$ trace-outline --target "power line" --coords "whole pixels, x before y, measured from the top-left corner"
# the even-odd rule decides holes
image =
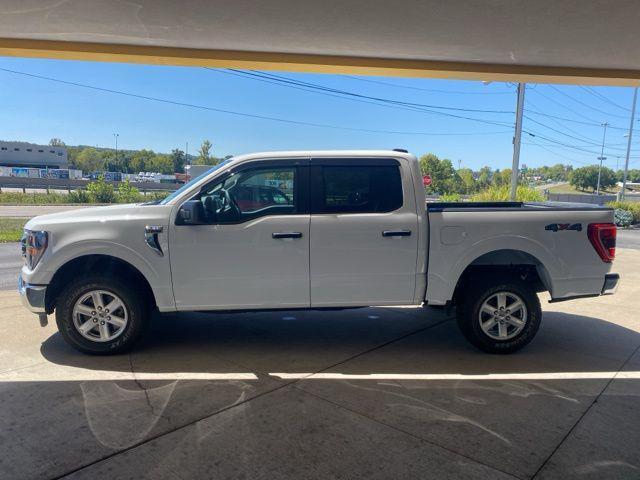
[[[446,112],[432,110],[425,108],[410,106],[409,104],[405,105],[391,101],[384,103],[375,103],[376,105],[394,108],[408,109],[414,111],[426,113],[471,121],[495,126],[508,127],[512,127],[511,123],[504,122],[484,119],[464,116]],[[362,98],[340,97],[346,100],[355,101],[363,101]],[[207,68],[209,67],[202,67],[206,69],[216,72],[219,70]],[[299,82],[300,85],[307,85],[307,82]],[[334,90],[334,89],[323,88],[323,90]],[[314,92],[325,94],[325,91],[321,92]],[[452,107],[443,107],[446,108],[454,108]],[[364,103],[372,103],[366,101]],[[384,100],[380,100],[380,101],[384,102]]]
[[[596,155],[600,155],[600,152],[589,150],[579,146],[565,143],[549,137],[543,135],[537,132],[523,129],[523,132],[532,137],[536,137],[566,148]],[[615,156],[616,155],[609,152],[605,152],[609,155]],[[637,156],[633,158],[638,158]],[[612,159],[608,161],[613,161]]]
[[[513,91],[495,92],[477,92],[455,91],[423,88],[419,87],[396,84],[382,81],[369,79],[348,75],[342,75],[343,77],[364,82],[384,85],[399,88],[421,91],[436,93],[451,94],[487,95],[512,95]]]
[[[590,163],[575,159],[559,153],[553,151],[551,148],[558,148],[551,145],[545,145],[532,141],[527,142],[522,142],[526,145],[533,145],[538,147],[554,155],[569,161],[585,165],[590,165]]]
[[[558,105],[564,109],[570,112],[584,120],[586,119],[589,123],[594,124],[594,126],[599,126],[602,122],[588,117],[585,115],[575,110],[563,103],[558,101],[542,92],[538,89],[532,90],[532,91],[541,96],[545,98],[549,101]],[[620,127],[615,127],[618,129]]]
[[[355,97],[359,100],[363,98],[387,104],[406,106],[437,108],[459,110],[487,113],[514,113],[511,111],[497,111],[483,110],[461,109],[450,107],[439,106],[404,102],[383,98],[359,94],[312,83],[300,81],[278,75],[252,71],[251,72],[229,69],[236,73],[243,74],[257,80],[283,82],[283,86],[289,86],[293,88],[310,87],[315,90],[320,90],[316,93],[326,94],[327,91],[336,93],[350,97]],[[571,135],[549,126],[527,116],[527,119],[543,127],[551,130],[559,134],[582,142],[586,142],[592,146],[599,146],[600,144],[580,134],[577,136]],[[450,116],[457,118],[463,118],[469,120],[485,122],[490,121],[474,118],[457,116],[440,112],[429,111],[419,107],[419,111]],[[568,148],[582,149],[582,146],[569,145]],[[621,148],[609,147],[614,150],[624,150]],[[562,145],[568,145],[555,140],[551,140]],[[571,129],[563,125],[563,128]],[[354,98],[344,98],[352,100]],[[502,123],[502,125],[507,126],[507,124]]]
[[[614,117],[627,119],[629,117],[610,113],[599,109],[579,100],[568,94],[562,91],[556,87],[552,85],[548,85],[550,88],[564,96],[579,104],[598,112],[608,117],[612,116]]]
[[[536,124],[555,132],[559,134],[575,140],[587,142],[592,146],[600,146],[600,143],[595,142],[590,140],[586,137],[581,136],[582,138],[571,135],[549,126],[529,117],[525,115],[526,119]],[[626,150],[622,148],[609,147],[610,149],[615,150]]]
[[[579,87],[583,90],[602,101],[609,104],[614,106],[627,112],[631,111],[630,109],[622,106],[612,100],[591,88],[580,85]]]
[[[541,112],[536,110],[531,109],[532,102],[529,99],[528,104],[527,112],[537,115],[564,121],[583,125],[596,127],[600,127],[600,123],[587,121],[581,121],[559,116]],[[626,131],[629,129],[627,128],[611,126],[608,128],[622,131]],[[534,103],[533,105],[534,107],[538,108]]]
[[[12,70],[4,68],[0,68],[1,71],[77,87],[151,101],[185,107],[245,117],[291,124],[323,128],[354,131],[359,131],[367,133],[375,133],[405,135],[448,136],[456,136],[460,135],[465,136],[499,134],[504,133],[508,133],[511,131],[489,132],[468,132],[462,133],[458,132],[454,133],[450,132],[415,132],[371,129],[367,129],[309,122],[292,120],[284,118],[234,111],[184,102],[128,92],[63,80],[30,73]]]
[[[509,110],[499,110],[473,109],[458,107],[453,107],[438,105],[409,102],[393,99],[372,96],[330,87],[309,82],[305,82],[274,74],[255,71],[245,71],[234,69],[226,69],[228,70],[248,76],[266,79],[291,85],[304,86],[316,90],[335,93],[341,95],[372,100],[397,105],[434,109],[439,109],[451,111],[456,111],[472,113],[485,113],[506,114],[513,115],[515,111]],[[210,70],[210,68],[204,67]]]

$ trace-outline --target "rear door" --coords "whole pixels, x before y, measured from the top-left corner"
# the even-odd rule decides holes
[[[403,165],[404,160],[380,158],[311,159],[310,180],[311,192],[310,273],[311,305],[315,307],[326,306],[353,306],[407,304],[413,303],[416,275],[418,227],[414,190],[408,164]]]

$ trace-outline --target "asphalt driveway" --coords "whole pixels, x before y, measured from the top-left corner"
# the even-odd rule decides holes
[[[170,315],[157,317],[142,343],[129,356],[89,357],[71,350],[60,338],[53,321],[44,329],[20,304],[15,291],[0,292],[2,339],[0,358],[0,479],[200,478],[321,478],[437,478],[640,478],[640,314],[640,251],[620,250],[615,266],[624,279],[616,296],[544,305],[545,315],[539,335],[527,349],[511,356],[487,356],[468,345],[444,311],[417,308],[375,308],[327,312],[298,312]]]

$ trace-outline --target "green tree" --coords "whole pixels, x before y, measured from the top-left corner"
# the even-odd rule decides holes
[[[128,179],[119,184],[117,194],[117,199],[119,203],[134,203],[140,201],[140,194],[138,189],[132,185]]]
[[[598,166],[594,165],[574,169],[570,176],[570,184],[581,190],[596,190],[598,182]],[[606,167],[602,167],[601,171],[600,186],[601,190],[602,190],[615,185],[616,179],[614,171]]]
[[[492,175],[492,171],[490,167],[486,166],[485,166],[480,169],[478,177],[478,183],[480,187],[480,188],[484,188],[488,186],[490,184]]]
[[[174,173],[173,166],[173,162],[170,155],[162,154],[157,154],[152,158],[151,158],[147,164],[147,170],[164,174],[170,174]]]
[[[496,170],[492,178],[492,184],[499,187],[506,185],[510,185],[511,179],[511,169],[505,169],[503,170]]]
[[[66,145],[65,142],[58,138],[53,138],[49,141],[49,145],[52,146],[58,147],[62,147]]]
[[[473,170],[466,168],[458,169],[457,173],[461,180],[464,187],[464,193],[470,194],[477,190],[477,183],[474,177]]]
[[[450,160],[446,159],[439,159],[435,154],[429,153],[421,157],[419,162],[422,173],[430,176],[432,180],[432,184],[426,188],[426,193],[439,194],[445,194],[460,193],[464,188],[462,180],[456,173]]]
[[[206,138],[201,145],[198,151],[198,156],[196,160],[196,164],[203,165],[209,165],[211,160],[211,150],[212,146],[211,142]]]
[[[116,200],[116,195],[112,184],[106,182],[103,175],[100,175],[97,180],[89,183],[87,187],[87,190],[92,200],[98,203],[114,203]]]
[[[178,149],[173,149],[171,153],[171,158],[173,165],[173,172],[180,173],[184,171],[185,162],[186,162],[185,154],[182,150]]]
[[[75,160],[75,165],[80,169],[87,173],[99,171],[104,171],[105,165],[104,159],[98,150],[92,147],[84,147],[78,154]]]
[[[148,171],[152,170],[152,162],[156,154],[151,150],[142,149],[133,153],[130,163],[131,169],[133,172]]]

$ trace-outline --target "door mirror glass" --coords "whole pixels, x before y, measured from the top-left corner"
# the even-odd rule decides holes
[[[181,225],[199,225],[211,223],[207,221],[202,202],[199,200],[189,200],[181,205],[177,215],[176,224]]]

